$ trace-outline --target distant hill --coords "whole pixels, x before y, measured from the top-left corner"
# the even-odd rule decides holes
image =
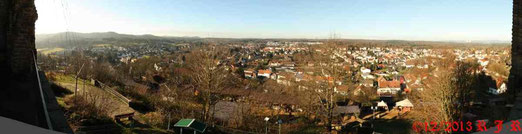
[[[121,34],[114,32],[105,32],[89,33],[67,32],[61,32],[63,33],[47,34],[38,34],[35,36],[36,40],[36,47],[38,48],[49,47],[67,47],[73,45],[84,44],[87,42],[100,42],[104,40],[105,39],[138,39],[153,40],[162,39],[163,37],[156,36],[152,35],[139,35]]]
[[[55,47],[66,48],[81,47],[99,44],[129,45],[142,44],[156,44],[160,43],[164,44],[175,43],[189,43],[202,42],[215,41],[223,43],[238,42],[236,41],[245,42],[253,42],[262,43],[268,40],[275,41],[323,41],[326,39],[266,39],[244,38],[206,38],[183,36],[185,37],[158,36],[147,34],[142,35],[122,34],[114,32],[100,32],[90,33],[68,32],[61,32],[63,33],[47,34],[36,34],[36,48],[57,48]],[[510,41],[487,40],[479,41],[418,41],[396,40],[380,40],[358,39],[340,39],[349,42],[353,42],[350,44],[368,45],[378,43],[376,44],[399,45],[455,45],[459,46],[472,45],[510,45]]]
[[[68,32],[61,32],[63,33],[45,34],[38,34],[35,36],[36,40],[36,48],[48,48],[61,47],[68,48],[76,46],[80,46],[91,45],[101,43],[120,43],[124,44],[125,42],[130,43],[148,42],[155,41],[163,40],[170,41],[176,40],[197,39],[201,39],[198,37],[171,37],[157,36],[149,34],[140,35],[122,34],[114,32],[100,32],[90,33]]]

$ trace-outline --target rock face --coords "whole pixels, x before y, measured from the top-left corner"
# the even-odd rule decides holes
[[[33,71],[34,67],[33,57],[32,57],[35,52],[35,35],[34,31],[35,27],[35,23],[37,16],[36,8],[34,4],[34,0],[2,0],[0,3],[0,61],[0,67],[2,74],[8,74],[11,76],[30,77],[28,72]]]
[[[516,94],[520,93],[520,90],[522,90],[522,29],[521,25],[522,21],[522,5],[521,0],[514,0],[513,3],[513,16],[512,37],[512,50],[511,48],[512,56],[512,66],[509,79],[509,84],[510,82],[509,89],[512,90]]]

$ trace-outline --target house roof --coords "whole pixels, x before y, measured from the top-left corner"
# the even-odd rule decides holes
[[[303,79],[304,75],[302,73],[298,73],[294,76],[298,79]]]
[[[334,78],[332,77],[321,76],[317,76],[314,78],[318,81],[324,81],[333,82]]]
[[[504,85],[504,79],[502,77],[498,77],[495,82],[496,82],[496,87],[499,88],[500,88],[503,83]]]
[[[345,65],[344,67],[343,65],[343,69],[347,70],[345,71],[350,71],[350,66],[349,65]]]
[[[383,77],[381,76],[377,78],[377,81],[385,81],[387,80]]]
[[[253,73],[255,71],[252,69],[247,69],[243,71],[246,72]]]
[[[200,122],[195,120],[196,119],[182,119],[178,121],[174,126],[175,127],[188,128],[198,132],[203,133],[206,129],[206,124]]]
[[[404,77],[405,80],[408,81],[413,81],[417,80],[419,75],[407,74],[405,74]]]
[[[260,70],[259,69],[258,74],[270,74],[273,73],[269,70]]]
[[[296,74],[291,72],[279,72],[278,75],[281,76],[285,77],[286,78],[294,78],[292,77],[296,76]]]
[[[382,101],[378,102],[377,106],[380,107],[387,107],[387,104],[385,102],[381,100]]]
[[[396,106],[407,107],[413,107],[413,104],[408,100],[410,99],[404,99],[404,100],[397,102],[396,101]]]
[[[378,84],[379,88],[400,88],[400,86],[401,82],[397,80],[388,81],[386,80],[382,80],[382,79],[378,81]]]
[[[360,113],[360,110],[359,106],[353,105],[355,106],[338,106],[334,108],[334,112],[333,110],[334,115],[342,114],[351,113]]]
[[[373,84],[375,82],[372,80],[363,80],[362,83],[367,84]]]
[[[349,88],[349,86],[347,85],[340,85],[336,87],[336,89],[337,91],[348,92]]]
[[[279,60],[271,60],[270,63],[279,63],[280,65],[281,61]]]
[[[413,60],[406,60],[405,64],[406,62],[406,65],[414,65],[415,63],[415,61]]]

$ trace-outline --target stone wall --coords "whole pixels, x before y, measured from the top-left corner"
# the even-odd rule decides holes
[[[6,41],[7,35],[7,11],[7,1],[3,0],[1,0],[0,3],[0,73],[2,74],[6,74],[10,71],[8,71],[7,60],[7,39]]]
[[[9,74],[9,76],[20,76],[20,78],[29,76],[34,68],[34,63],[32,59],[32,53],[35,53],[35,35],[34,31],[35,27],[35,22],[37,18],[36,8],[34,4],[34,0],[2,0],[0,3],[0,61],[1,65],[0,69],[3,74]]]
[[[0,77],[5,78],[0,81],[0,116],[5,117],[44,128],[47,128],[46,118],[41,97],[33,60],[33,54],[35,51],[35,38],[34,36],[35,22],[37,18],[36,9],[34,4],[34,0],[0,0]]]
[[[522,6],[522,0],[513,0],[513,6],[512,39],[512,50],[511,48],[512,56],[512,68],[510,73],[509,82],[509,89],[515,93],[514,95],[520,93],[522,89],[522,29],[521,25],[522,21]]]

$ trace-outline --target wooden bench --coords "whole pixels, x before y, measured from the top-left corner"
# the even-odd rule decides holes
[[[134,112],[130,113],[122,114],[118,115],[115,115],[114,119],[119,121],[120,119],[124,118],[128,118],[128,120],[132,120],[134,115]]]

